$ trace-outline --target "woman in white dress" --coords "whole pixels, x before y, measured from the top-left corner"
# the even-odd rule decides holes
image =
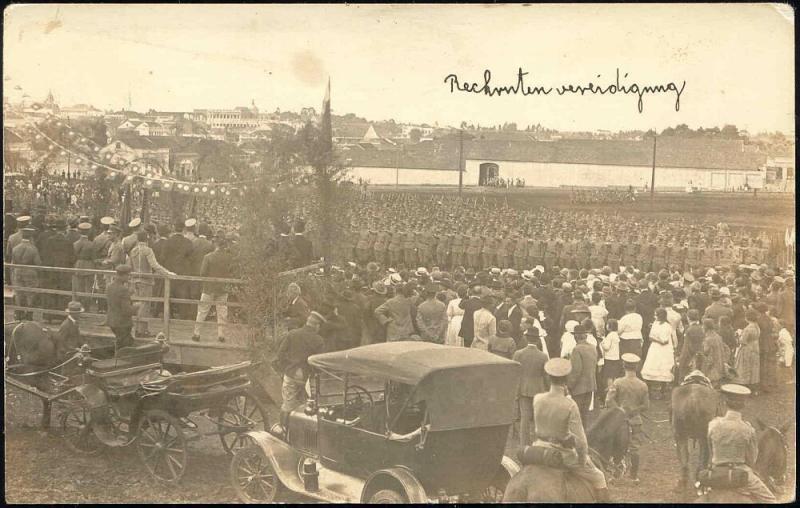
[[[675,363],[675,346],[677,342],[676,332],[667,319],[667,311],[662,307],[656,310],[656,322],[652,325],[649,336],[651,341],[641,372],[642,379],[650,382],[651,387],[650,391],[654,399],[661,399],[664,391],[674,379],[673,370]]]
[[[446,313],[448,320],[448,325],[445,338],[445,345],[456,346],[464,346],[463,339],[459,334],[461,327],[464,310],[459,307],[460,302],[466,297],[468,288],[467,286],[462,284],[457,287],[456,290],[458,297],[450,301],[447,306]]]

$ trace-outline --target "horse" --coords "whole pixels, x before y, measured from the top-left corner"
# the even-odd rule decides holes
[[[789,426],[788,422],[780,427],[768,426],[757,418],[756,422],[758,429],[758,457],[752,469],[765,484],[776,496],[781,493],[782,486],[786,478],[786,468],[788,451],[786,445],[785,434]],[[753,503],[753,499],[735,489],[716,489],[700,495],[695,502],[700,503],[726,504],[731,503]]]
[[[25,321],[4,324],[4,356],[6,372],[16,375],[28,385],[42,391],[48,391],[49,383],[48,376],[39,375],[57,367],[65,361],[70,354],[70,350],[61,338],[35,322]],[[46,399],[42,398],[43,412],[41,423],[43,428],[49,428],[51,417],[51,402]]]
[[[612,407],[601,411],[597,418],[586,433],[588,444],[591,450],[595,451],[603,462],[603,469],[612,473],[613,477],[619,479],[624,473],[626,468],[625,459],[627,455],[631,435],[627,415],[621,407]]]
[[[590,503],[599,501],[592,486],[564,469],[549,467],[537,464],[527,464],[523,464],[520,471],[509,481],[502,502],[553,503]],[[589,444],[589,458],[605,475],[610,465],[622,464],[628,448],[630,433],[627,417],[621,408],[609,408],[601,413],[587,432],[587,440]]]
[[[33,321],[5,323],[4,327],[4,336],[5,340],[4,355],[8,365],[18,366],[17,372],[22,373],[32,371],[45,370],[55,366],[66,358],[68,352],[61,341],[45,328]]]
[[[689,440],[693,439],[700,447],[700,457],[697,471],[704,469],[708,464],[710,457],[710,452],[708,442],[708,426],[711,420],[720,413],[719,408],[720,399],[717,393],[710,384],[700,383],[692,383],[679,386],[673,389],[671,396],[671,423],[681,469],[681,474],[676,489],[681,491],[687,487],[689,479]]]

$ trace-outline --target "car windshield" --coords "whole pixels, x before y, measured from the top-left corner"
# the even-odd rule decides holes
[[[400,437],[406,436],[419,430],[426,418],[427,408],[424,400],[420,398],[415,386],[368,376],[320,371],[317,376],[318,381],[312,388],[312,396],[316,398],[321,414],[324,418],[378,434]]]

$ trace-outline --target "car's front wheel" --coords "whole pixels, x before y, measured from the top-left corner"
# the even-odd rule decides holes
[[[369,500],[369,504],[405,504],[407,501],[404,495],[392,489],[383,489],[374,493]]]
[[[269,459],[260,447],[256,445],[251,445],[236,450],[232,459],[230,468],[231,480],[236,493],[240,500],[245,503],[257,504],[274,502],[281,492],[283,487]]]

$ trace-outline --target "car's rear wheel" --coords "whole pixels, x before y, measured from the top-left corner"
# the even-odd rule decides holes
[[[256,445],[250,445],[235,451],[231,462],[230,471],[232,484],[237,495],[242,502],[251,504],[272,503],[281,494],[283,487],[270,461],[261,448]]]
[[[369,504],[405,504],[407,501],[404,495],[392,489],[383,489],[374,493],[369,500]]]

